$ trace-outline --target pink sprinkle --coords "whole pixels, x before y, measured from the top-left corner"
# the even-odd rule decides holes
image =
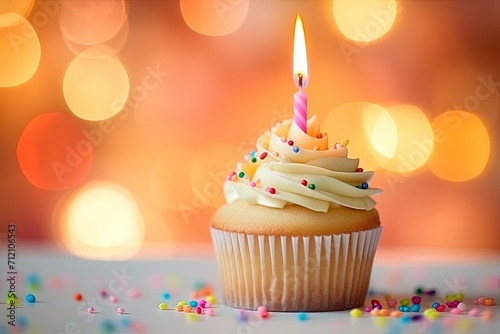
[[[206,301],[208,302],[205,302],[205,308],[211,308],[211,306],[212,306],[210,302]]]
[[[368,313],[372,311],[372,307],[366,307],[364,308],[365,312],[369,312]]]
[[[123,314],[124,313],[124,309],[120,307],[120,308],[117,309],[117,311],[119,314]]]
[[[90,307],[87,309],[87,311],[89,314],[93,314],[95,312],[94,308]]]
[[[391,308],[395,307],[397,303],[397,300],[395,299],[391,299],[386,303],[388,303],[388,307]]]
[[[478,299],[474,299],[473,303],[475,304],[473,305],[480,305],[480,302],[479,304]]]
[[[109,301],[113,303],[117,303],[118,301],[117,297],[113,296],[109,296]]]
[[[206,303],[208,303],[204,300],[200,300],[198,303],[198,304],[201,308],[205,308],[206,307]]]
[[[266,311],[264,312],[259,313],[259,316],[264,319],[268,318],[269,317],[269,313]]]
[[[258,314],[259,313],[267,312],[267,310],[265,306],[259,306],[257,310]]]
[[[195,311],[197,314],[201,314],[203,312],[203,308],[199,306],[198,305],[195,309]]]
[[[248,184],[250,185],[248,186],[255,187],[256,185],[256,183],[252,181],[251,180]]]
[[[206,314],[208,316],[213,316],[214,314],[214,310],[211,308],[207,308],[209,309],[204,309],[204,314]]]
[[[281,142],[283,143],[287,142],[287,139],[285,137],[281,137]]]
[[[474,308],[472,309],[468,312],[469,316],[474,317],[480,316],[479,315],[480,310],[478,308]]]
[[[452,309],[451,308],[450,313],[453,314],[458,315],[462,313],[462,309],[461,311],[460,309],[456,307]]]
[[[108,295],[107,291],[104,289],[100,289],[99,291],[99,295],[104,298],[105,297],[109,296]]]
[[[478,305],[483,305],[483,303],[486,298],[487,297],[482,296],[477,299]]]

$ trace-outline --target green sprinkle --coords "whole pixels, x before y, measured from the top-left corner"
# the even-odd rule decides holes
[[[313,190],[316,188],[314,184],[309,184],[308,187]]]
[[[238,173],[239,178],[243,178],[245,175],[246,174],[242,171]]]

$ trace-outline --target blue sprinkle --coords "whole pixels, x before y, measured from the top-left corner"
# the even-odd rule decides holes
[[[302,312],[297,314],[297,319],[300,321],[306,321],[308,317],[307,314],[307,313]]]
[[[256,153],[256,151],[254,150],[250,151],[249,154],[250,156],[254,156]]]
[[[367,182],[363,182],[361,185],[361,188],[364,189],[368,189],[368,183]]]
[[[398,308],[398,309],[400,312],[404,312],[404,306],[400,305]]]
[[[35,303],[36,301],[36,297],[32,294],[28,294],[27,296],[26,294],[25,300],[29,303]]]
[[[421,308],[419,304],[413,304],[411,307],[411,311],[414,312],[419,312]]]
[[[436,308],[441,304],[439,302],[435,302],[432,304],[432,308]]]
[[[194,300],[190,300],[192,301],[189,301],[189,305],[193,308],[197,307],[198,306],[198,302]]]
[[[298,148],[300,147],[295,146],[294,145],[292,149],[294,153],[298,153],[300,149]]]
[[[403,312],[410,312],[410,307],[408,306],[403,306]]]
[[[171,297],[170,293],[166,292],[165,291],[162,295],[162,298],[166,300],[170,299]]]

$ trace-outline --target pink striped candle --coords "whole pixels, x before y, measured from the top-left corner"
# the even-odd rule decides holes
[[[294,38],[293,68],[294,80],[299,90],[294,95],[294,121],[301,130],[307,133],[307,96],[303,91],[307,84],[308,80],[308,74],[307,57],[304,31],[302,21],[299,15],[298,15],[296,20]]]
[[[301,90],[303,89],[299,89],[299,91],[294,94],[294,121],[299,127],[301,129],[306,133],[307,133],[307,95]]]

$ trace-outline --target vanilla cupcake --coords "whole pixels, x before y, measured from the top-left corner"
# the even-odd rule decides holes
[[[228,203],[215,212],[210,223],[210,229],[221,279],[224,301],[227,306],[254,310],[263,305],[270,311],[327,311],[349,309],[363,304],[368,288],[374,256],[381,231],[380,220],[372,196],[382,191],[368,186],[374,172],[366,172],[359,168],[359,159],[348,159],[346,143],[329,145],[327,133],[321,133],[315,117],[308,120],[307,134],[291,120],[282,121],[258,139],[256,150],[241,160],[224,184],[224,192]]]

